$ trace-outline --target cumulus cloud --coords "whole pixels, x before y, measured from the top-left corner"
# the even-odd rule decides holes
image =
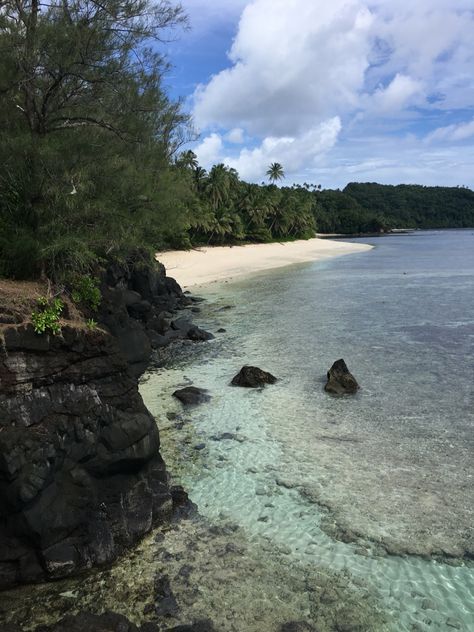
[[[453,124],[435,129],[434,131],[427,135],[426,140],[427,142],[442,141],[462,141],[474,137],[474,118],[471,121],[458,124]]]
[[[383,114],[387,114],[395,112],[399,112],[405,108],[414,105],[421,105],[425,100],[423,82],[415,79],[409,76],[398,73],[385,88],[379,87],[371,97],[368,109]]]
[[[340,147],[352,149],[355,141],[361,156],[355,165],[371,165],[370,146],[362,141],[374,130],[409,135],[423,121],[424,129],[414,136],[431,142],[458,142],[474,136],[474,120],[464,124],[442,125],[438,122],[452,111],[474,109],[474,13],[471,0],[335,0],[317,3],[306,0],[240,0],[245,4],[229,54],[229,65],[195,91],[193,113],[197,126],[208,134],[199,147],[200,156],[216,155],[238,169],[244,177],[257,179],[268,161],[282,162],[287,172],[314,163],[315,158]],[[228,143],[251,143],[234,155]],[[377,163],[391,170],[392,162],[385,164],[383,154]],[[324,129],[327,133],[328,142],[320,141]]]
[[[226,155],[224,143],[222,137],[215,132],[206,137],[194,150],[201,165],[209,169],[214,164],[221,162],[236,169],[242,178],[247,179],[262,178],[271,162],[282,162],[288,172],[293,172],[299,168],[313,165],[316,159],[332,148],[335,144],[342,125],[337,116],[321,123],[303,134],[296,137],[265,137],[259,145],[250,149],[245,147],[236,155]]]
[[[225,137],[228,142],[235,144],[242,144],[244,141],[244,132],[242,128],[233,128],[227,133],[226,137]]]
[[[214,76],[207,85],[199,87],[195,95],[194,117],[199,128],[215,125],[226,127],[242,127],[251,134],[280,136],[296,134],[349,106],[356,105],[358,91],[362,88],[369,52],[368,34],[372,20],[371,12],[357,1],[334,0],[330,3],[315,3],[299,0],[257,0],[245,8],[241,18],[238,33],[230,52],[231,67]]]
[[[220,157],[223,146],[223,141],[220,135],[216,133],[212,133],[201,141],[194,149],[196,155],[200,164],[207,168],[219,162],[220,162]]]
[[[341,128],[341,122],[337,116],[322,123],[302,134],[295,137],[266,137],[260,145],[252,149],[243,148],[237,157],[228,156],[223,158],[223,162],[236,169],[243,179],[259,178],[263,176],[271,163],[276,162],[282,163],[289,174],[303,167],[312,166],[315,160],[334,146]]]

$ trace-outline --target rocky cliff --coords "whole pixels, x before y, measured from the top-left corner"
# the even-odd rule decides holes
[[[124,546],[130,545],[150,529],[152,525],[170,506],[165,467],[159,453],[159,437],[155,421],[146,409],[139,394],[136,381],[129,373],[127,364],[113,337],[102,332],[89,332],[80,328],[64,327],[61,336],[37,336],[30,325],[5,328],[1,341],[0,453],[0,588],[18,583],[65,576],[81,569],[112,560]]]
[[[97,564],[109,563],[126,547],[133,544],[170,511],[171,501],[165,466],[159,452],[159,435],[155,421],[144,405],[138,390],[137,376],[146,366],[152,349],[177,337],[192,337],[193,325],[173,326],[175,310],[191,302],[173,280],[166,278],[163,266],[143,268],[138,272],[116,264],[104,273],[102,288],[103,300],[99,315],[101,326],[92,331],[70,316],[63,322],[61,335],[36,334],[27,318],[38,292],[29,289],[30,297],[10,301],[12,293],[21,296],[22,287],[7,286],[7,295],[0,293],[0,589],[17,584],[67,576]]]

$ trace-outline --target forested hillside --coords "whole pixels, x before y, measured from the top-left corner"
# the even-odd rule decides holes
[[[400,227],[435,228],[461,228],[474,226],[474,191],[463,187],[431,187],[416,185],[399,185],[395,186],[372,183],[349,183],[342,192],[348,195],[363,207],[365,211],[384,218],[393,226]]]

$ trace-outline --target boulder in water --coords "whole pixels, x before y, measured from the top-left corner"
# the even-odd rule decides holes
[[[350,372],[344,360],[342,359],[335,361],[327,373],[327,382],[325,386],[325,390],[330,393],[338,395],[347,394],[355,394],[359,388],[357,381],[353,375]]]
[[[177,390],[173,393],[173,396],[180,400],[184,405],[195,405],[210,401],[211,397],[206,389],[202,389],[197,387],[189,386],[184,388]]]
[[[245,365],[232,380],[231,385],[252,388],[257,388],[265,385],[266,384],[274,384],[277,380],[277,378],[271,374],[257,367]]]

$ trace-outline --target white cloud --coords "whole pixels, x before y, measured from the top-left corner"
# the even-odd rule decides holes
[[[371,102],[367,108],[382,114],[387,114],[395,112],[399,112],[405,108],[414,105],[422,105],[425,100],[423,81],[416,80],[409,76],[397,73],[387,87],[383,88],[378,88],[371,97]]]
[[[235,144],[242,144],[244,141],[244,132],[242,128],[233,128],[227,133],[226,137],[225,137],[228,142]]]
[[[315,160],[334,146],[341,128],[341,122],[337,116],[321,123],[312,129],[296,137],[266,137],[258,147],[251,149],[243,149],[237,157],[224,157],[223,162],[236,169],[242,178],[247,179],[262,178],[271,162],[280,162],[288,173],[292,173],[304,166],[309,167],[313,165]]]
[[[337,116],[321,123],[305,133],[296,137],[265,137],[258,146],[250,149],[244,148],[236,155],[226,155],[222,137],[215,132],[206,137],[194,150],[198,157],[200,164],[209,169],[214,164],[221,162],[236,169],[243,179],[261,179],[272,162],[282,162],[286,171],[293,172],[302,167],[311,167],[317,159],[334,146],[341,128],[341,122]]]
[[[357,0],[334,0],[330,3],[314,3],[301,0],[257,0],[246,7],[242,15],[237,36],[230,51],[231,67],[214,76],[206,86],[201,86],[196,93],[194,114],[197,125],[202,129],[209,126],[242,127],[251,134],[280,136],[293,135],[347,108],[356,105],[358,92],[363,87],[364,73],[368,66],[369,43],[368,36],[372,20],[371,13]]]
[[[206,137],[193,149],[198,159],[199,163],[207,168],[220,161],[219,159],[223,146],[223,142],[221,136],[215,132]]]
[[[474,136],[474,118],[471,121],[463,123],[450,125],[438,128],[426,136],[426,142],[443,141],[462,141]]]
[[[474,120],[461,124],[449,124],[451,112],[474,110],[474,14],[472,0],[335,0],[319,2],[307,0],[234,0],[231,4],[234,11],[245,4],[229,54],[229,66],[195,91],[193,113],[197,126],[208,134],[198,149],[204,157],[217,156],[237,168],[243,177],[259,179],[270,161],[282,162],[287,174],[320,163],[357,150],[351,165],[342,162],[335,168],[337,172],[370,174],[370,164],[379,177],[392,178],[397,169],[405,178],[414,173],[429,180],[434,177],[432,156],[420,155],[423,137],[431,144],[456,142],[474,137]],[[410,151],[385,159],[393,140],[410,136]],[[365,139],[373,133],[386,135],[377,150]],[[252,143],[234,155],[225,143]],[[444,168],[460,170],[457,161],[443,157]],[[320,135],[325,128],[330,140],[323,142]],[[466,153],[466,160],[472,165],[471,155]],[[400,163],[403,155],[407,166]]]

